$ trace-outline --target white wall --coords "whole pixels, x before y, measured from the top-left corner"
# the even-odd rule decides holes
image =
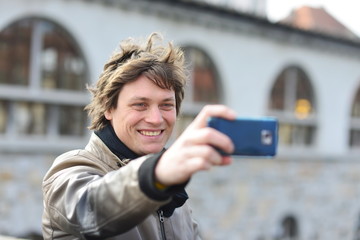
[[[14,0],[1,3],[0,26],[4,26],[12,21],[28,15],[42,16],[53,20],[65,27],[75,38],[79,43],[88,61],[92,82],[96,81],[104,63],[117,46],[120,40],[130,37],[145,37],[153,31],[163,32],[166,38],[181,44],[193,44],[202,48],[212,57],[223,81],[225,96],[225,103],[236,109],[240,115],[264,115],[266,111],[270,89],[277,74],[287,65],[293,63],[303,67],[309,76],[315,89],[318,119],[318,134],[316,144],[315,154],[330,156],[339,156],[346,155],[348,150],[348,138],[349,114],[355,88],[359,86],[360,72],[360,59],[328,51],[321,50],[311,47],[297,45],[286,42],[276,42],[267,38],[222,29],[218,27],[206,27],[185,21],[166,18],[137,11],[128,12],[116,7],[112,7],[84,1],[68,1]]]

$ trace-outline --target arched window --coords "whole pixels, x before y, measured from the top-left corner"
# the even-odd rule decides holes
[[[26,18],[15,22],[0,31],[0,139],[9,143],[8,139],[14,139],[18,143],[28,138],[32,142],[36,139],[44,142],[50,138],[60,138],[66,136],[75,138],[84,137],[87,119],[86,115],[83,109],[88,100],[88,95],[86,91],[87,73],[87,66],[83,56],[77,44],[67,31],[55,23],[41,18]]]
[[[182,107],[182,112],[181,114],[175,130],[175,135],[178,136],[189,124],[206,104],[212,104],[221,103],[221,82],[216,68],[210,57],[201,49],[188,46],[183,48],[185,55],[185,60],[187,68],[190,70],[190,78],[186,88],[184,101]]]
[[[360,89],[359,87],[355,96],[352,106],[351,117],[350,132],[349,141],[350,147],[355,148],[360,148]]]
[[[275,240],[297,240],[299,236],[298,230],[298,226],[296,218],[292,216],[286,216],[281,222],[275,237]]]
[[[199,49],[192,47],[184,47],[186,61],[192,73],[191,78],[191,83],[188,89],[188,96],[187,100],[199,104],[220,103],[220,88],[219,83],[220,83],[217,71],[212,61],[208,55],[204,52]]]
[[[301,68],[295,66],[291,66],[284,69],[278,76],[272,88],[269,103],[269,114],[276,116],[279,120],[279,143],[283,145],[309,146],[309,145],[313,144],[316,130],[315,117],[315,97],[311,83],[307,75]]]

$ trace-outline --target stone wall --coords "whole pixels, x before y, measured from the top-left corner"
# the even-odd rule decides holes
[[[205,239],[246,239],[251,240],[266,239],[276,239],[282,219],[287,216],[293,216],[297,220],[299,231],[299,239],[349,240],[353,238],[360,211],[360,189],[359,185],[360,179],[360,162],[342,159],[337,161],[315,160],[285,160],[263,159],[235,159],[234,164],[226,167],[214,169],[207,173],[201,173],[194,177],[188,187],[195,219],[199,221]]]
[[[25,155],[5,154],[3,152],[0,156],[0,228],[0,234],[21,237],[35,236],[41,233],[42,199],[41,183],[43,177],[54,158],[53,156],[35,155]]]

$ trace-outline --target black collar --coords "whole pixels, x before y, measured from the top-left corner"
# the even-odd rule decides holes
[[[117,136],[111,124],[107,124],[103,129],[96,131],[95,132],[95,133],[105,144],[119,159],[134,159],[140,157],[140,156],[135,153],[126,146]]]

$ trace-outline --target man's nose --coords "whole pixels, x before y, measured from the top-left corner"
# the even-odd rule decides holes
[[[159,124],[163,122],[163,118],[161,110],[157,107],[151,107],[148,112],[145,120],[150,123],[155,124]]]

